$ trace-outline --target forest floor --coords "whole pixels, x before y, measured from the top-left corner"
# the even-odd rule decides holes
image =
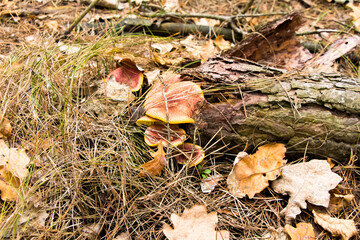
[[[164,11],[160,1],[127,1],[120,4],[121,11],[96,6],[80,22],[81,28],[76,28],[64,38],[60,36],[86,8],[90,4],[79,1],[14,1],[6,0],[1,3],[0,43],[1,89],[0,117],[9,120],[12,130],[5,143],[12,148],[24,149],[31,162],[25,166],[29,174],[21,181],[15,201],[1,201],[0,239],[166,239],[163,230],[164,223],[171,224],[170,217],[172,213],[180,213],[196,204],[204,204],[209,212],[216,211],[218,218],[217,229],[230,231],[230,239],[287,239],[283,227],[288,223],[280,213],[287,203],[288,197],[277,193],[270,187],[250,198],[238,198],[228,192],[226,179],[232,168],[236,154],[229,152],[230,146],[219,149],[211,149],[211,139],[198,140],[210,144],[205,149],[205,158],[198,167],[190,168],[174,163],[171,156],[166,156],[170,163],[159,176],[140,177],[140,166],[151,159],[150,152],[155,151],[144,143],[144,127],[137,126],[133,121],[139,117],[134,115],[132,110],[142,105],[149,84],[123,101],[115,102],[106,99],[99,92],[106,76],[119,65],[119,59],[130,58],[152,80],[150,73],[155,74],[180,71],[187,63],[206,61],[205,52],[220,53],[221,49],[214,50],[206,45],[211,36],[194,33],[191,38],[178,34],[164,37],[149,34],[120,32],[112,28],[123,18],[136,16],[147,11]],[[242,32],[252,33],[261,25],[272,21],[282,16],[268,13],[290,13],[297,10],[306,22],[297,32],[300,42],[315,42],[327,47],[343,36],[357,35],[360,31],[353,25],[351,13],[359,14],[344,4],[323,0],[300,1],[280,0],[255,0],[244,13],[249,0],[208,1],[202,0],[185,1],[180,0],[173,9],[165,4],[165,8],[180,13],[206,13],[213,16],[262,13],[263,16],[241,18],[237,24]],[[358,228],[360,220],[359,192],[360,178],[355,155],[334,166],[334,171],[343,178],[340,189],[341,193],[356,197],[331,216],[338,218],[354,220]],[[334,239],[333,234],[316,224],[310,210],[304,209],[292,224],[303,222],[312,224],[317,239]],[[338,72],[357,78],[359,73],[359,63],[350,64],[345,58],[337,62]],[[217,175],[222,176],[214,190],[209,193],[202,193],[200,184],[204,179]],[[198,23],[198,18],[152,17],[150,21]],[[204,17],[201,24],[227,27],[226,23]],[[84,23],[101,23],[104,28],[91,28]]]

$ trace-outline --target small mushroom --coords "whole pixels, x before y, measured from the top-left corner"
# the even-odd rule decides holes
[[[175,82],[165,89],[165,94],[161,91],[154,92],[154,93],[146,98],[145,105],[146,115],[153,118],[157,119],[163,122],[167,122],[167,120],[171,124],[194,123],[193,115],[195,108],[196,104],[204,99],[204,97],[201,88],[195,83],[187,81],[183,82]]]
[[[141,87],[143,83],[144,74],[137,68],[136,63],[131,60],[127,58],[125,58],[120,61],[120,67],[113,71],[106,77],[104,81],[107,82],[113,78],[120,84],[125,84],[129,86],[132,92],[136,92],[136,91],[140,90]]]
[[[192,167],[198,165],[205,157],[205,153],[201,146],[196,145],[191,143],[184,143],[183,145],[178,148],[178,153],[175,154],[175,160],[180,164],[182,164],[189,163],[189,167]]]
[[[145,132],[145,136],[144,136],[146,144],[150,146],[156,146],[160,144],[175,147],[180,145],[184,142],[186,138],[186,134],[184,130],[177,125],[170,125],[170,126],[169,130],[166,125],[152,125],[147,128]],[[169,137],[169,133],[170,135],[170,140]]]

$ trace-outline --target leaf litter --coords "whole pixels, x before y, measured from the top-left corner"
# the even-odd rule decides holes
[[[244,198],[240,200],[228,195],[224,182],[218,181],[219,187],[205,197],[199,190],[194,188],[194,182],[188,181],[189,175],[182,172],[175,177],[166,170],[161,179],[135,181],[139,162],[134,159],[148,155],[149,148],[141,149],[138,138],[129,138],[124,132],[133,133],[134,128],[128,126],[123,118],[128,113],[124,111],[107,114],[107,119],[97,114],[78,110],[85,106],[77,102],[75,93],[66,100],[66,104],[56,99],[51,90],[42,92],[46,87],[42,88],[43,82],[31,82],[19,81],[21,75],[15,76],[15,72],[4,77],[15,84],[9,88],[13,98],[3,98],[9,106],[7,116],[19,124],[14,141],[18,142],[24,139],[31,141],[39,130],[63,140],[53,144],[49,149],[44,150],[47,161],[43,167],[52,177],[44,177],[45,181],[33,182],[44,195],[43,201],[48,203],[51,215],[40,210],[40,227],[45,226],[51,232],[57,231],[60,240],[65,236],[74,239],[86,230],[86,226],[96,226],[98,220],[105,221],[98,225],[103,233],[106,228],[106,236],[116,237],[122,232],[129,231],[134,238],[162,238],[158,224],[177,209],[189,208],[200,201],[212,209],[222,209],[224,214],[219,215],[220,223],[235,231],[230,234],[240,238],[250,238],[276,228],[284,222],[279,218],[274,221],[274,217],[282,208],[278,195],[269,197],[268,191],[262,191],[253,199]],[[100,42],[104,47],[97,48],[97,43],[91,42],[92,55],[86,55],[84,48],[73,51],[62,51],[61,58],[56,57],[56,50],[45,57],[42,51],[33,46],[31,50],[36,56],[30,54],[25,57],[28,65],[19,64],[22,74],[27,77],[22,79],[34,79],[27,75],[28,66],[52,80],[51,72],[43,69],[59,70],[56,65],[70,62],[74,68],[63,67],[63,76],[54,78],[54,82],[59,80],[66,97],[67,85],[82,94],[83,85],[89,85],[96,75],[99,80],[106,76],[104,69],[114,69],[106,61],[113,61],[104,53],[113,48],[123,54],[138,54],[132,44],[140,39],[113,37],[113,43],[124,42],[122,50],[115,49],[112,44]],[[95,56],[98,67],[86,68],[85,73],[77,78],[70,78],[69,72],[75,71],[73,76],[77,76],[76,67],[83,66],[81,61],[73,61],[75,52],[81,59],[81,54],[90,58]],[[208,38],[200,43],[196,36],[191,44],[201,46],[183,52],[192,59],[201,59],[201,48],[208,42]],[[217,160],[215,168],[223,169],[226,175],[231,167]],[[45,24],[39,25],[44,34],[51,33],[57,28],[57,23],[53,22],[55,27],[49,30]],[[31,91],[26,87],[36,83],[40,87],[32,91],[32,95],[27,95],[27,91],[17,92],[18,89]],[[95,36],[78,34],[78,41],[86,40],[92,42]],[[227,2],[212,13],[228,13]],[[44,237],[47,231],[32,231],[24,234]],[[4,34],[4,41],[15,42],[20,41],[10,34]],[[260,18],[249,18],[254,24],[268,19],[263,16]],[[211,13],[212,6],[208,3],[198,2],[199,8],[206,6]],[[206,51],[215,47],[221,48],[216,42],[203,48]],[[54,221],[52,217],[61,212],[64,220]],[[187,9],[194,3],[188,2],[175,8]],[[146,56],[147,46],[141,42],[142,56]],[[27,17],[18,17],[9,26],[27,19]],[[265,0],[258,9],[263,10],[270,6]],[[44,119],[34,117],[45,112],[49,115]],[[8,48],[2,54],[18,46],[3,44]],[[58,135],[59,131],[54,130],[59,124],[62,128],[62,134]],[[55,59],[59,61],[55,65],[46,65]],[[154,62],[150,61],[152,65],[147,70],[157,68]],[[45,63],[41,60],[41,56],[50,60]],[[104,111],[105,104],[100,104],[100,111]],[[165,64],[182,64],[179,62],[173,61]],[[17,98],[29,100],[20,103]],[[65,14],[64,19],[68,19],[71,14]],[[294,1],[284,3],[293,6]],[[130,224],[123,223],[125,217]],[[28,33],[33,34],[31,26]],[[29,65],[34,61],[38,65]],[[35,98],[40,104],[34,103]],[[30,27],[25,22],[24,27]],[[65,207],[70,210],[64,212]],[[196,57],[190,55],[194,52]],[[60,108],[62,113],[58,116]],[[35,17],[35,21],[41,20]],[[129,98],[130,103],[134,100]]]

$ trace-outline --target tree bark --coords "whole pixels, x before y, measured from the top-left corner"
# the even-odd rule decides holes
[[[199,133],[202,145],[222,139],[219,143],[233,147],[238,151],[243,150],[246,145],[251,148],[270,142],[280,142],[286,144],[287,152],[299,157],[307,154],[324,158],[329,157],[339,161],[345,162],[349,160],[350,155],[359,152],[360,145],[360,81],[340,74],[315,74],[286,73],[279,69],[265,67],[258,64],[238,59],[239,60],[217,57],[210,60],[196,69],[183,72],[184,76],[196,77],[201,80],[207,101],[198,108],[196,116],[196,123],[190,127],[190,134]]]

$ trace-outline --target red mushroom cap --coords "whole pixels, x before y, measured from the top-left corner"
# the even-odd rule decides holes
[[[205,153],[201,146],[196,145],[191,143],[184,143],[183,145],[178,148],[179,149],[177,154],[175,154],[175,158],[178,163],[180,164],[184,164],[188,162],[189,162],[189,167],[192,167],[198,165],[205,157]]]
[[[141,87],[143,83],[144,74],[137,68],[136,63],[131,60],[127,58],[125,58],[120,61],[120,67],[110,73],[105,80],[106,82],[109,81],[109,78],[115,78],[115,81],[119,83],[120,84],[124,84],[128,85],[131,89],[132,92],[136,92],[136,91],[140,90]]]
[[[167,115],[170,124],[194,123],[193,115],[195,108],[196,104],[204,99],[204,97],[201,88],[195,83],[186,81],[184,82],[176,82],[172,84],[165,89],[165,99],[164,96],[163,91],[158,91],[147,97],[145,104],[146,115],[164,122],[167,122]]]
[[[170,129],[166,128],[168,127],[164,125],[152,125],[147,128],[145,132],[145,142],[150,146],[156,146],[161,143],[164,145],[174,146],[175,147],[180,145],[184,142],[186,138],[186,134],[184,130],[178,127],[178,125],[170,125]],[[169,132],[167,131],[170,131],[170,139],[169,141],[168,136]]]

